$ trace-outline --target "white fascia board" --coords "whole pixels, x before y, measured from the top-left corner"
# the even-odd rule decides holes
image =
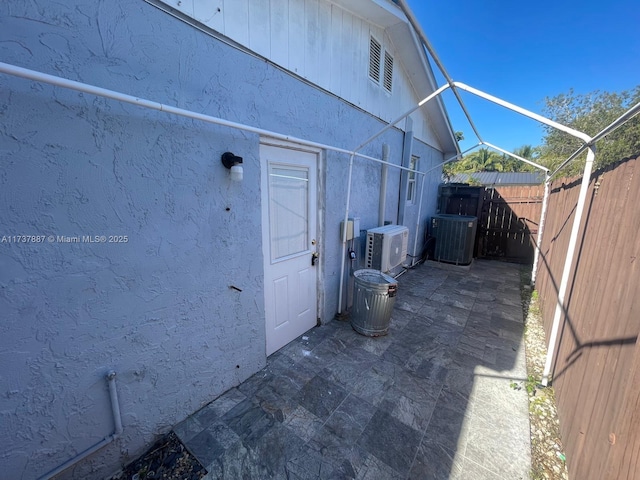
[[[398,6],[387,0],[330,0],[330,2],[350,12],[367,21],[385,29],[398,23],[408,21],[402,11]]]

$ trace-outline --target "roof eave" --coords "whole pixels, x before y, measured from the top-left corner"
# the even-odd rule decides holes
[[[331,2],[384,29],[392,41],[417,95],[421,100],[432,93],[437,89],[437,83],[429,61],[423,46],[407,17],[399,6],[390,0],[330,0]],[[433,127],[441,148],[443,152],[452,156],[460,153],[459,147],[441,96],[433,100],[424,107],[429,118],[434,120]]]

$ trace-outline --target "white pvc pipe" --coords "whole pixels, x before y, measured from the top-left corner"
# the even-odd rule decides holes
[[[74,90],[123,102],[154,110],[168,113],[209,123],[237,129],[285,141],[293,142],[311,147],[349,154],[355,153],[353,151],[278,133],[271,131],[238,123],[207,115],[175,107],[111,90],[63,78],[0,62],[0,73],[11,75]],[[379,159],[355,152],[356,156],[380,163]]]
[[[454,89],[454,83],[434,49],[413,13],[408,6],[405,0],[395,0],[409,21],[413,28],[420,38],[424,46],[431,56],[447,82],[456,98],[471,127],[479,141],[482,142],[482,139],[459,93],[455,87]]]
[[[427,182],[428,178],[425,174],[422,178],[422,182],[421,186],[419,203],[415,234],[413,252],[412,260],[411,264],[412,268],[416,262],[415,258],[416,258],[418,238],[418,234],[420,229],[421,215],[422,206],[423,200],[424,184]]]
[[[547,173],[549,172],[549,169],[534,162],[525,158],[493,145],[487,142],[481,142],[485,145],[504,154],[537,168]]]
[[[116,372],[110,371],[106,377],[108,381],[112,409],[112,413],[114,424],[114,433],[106,437],[102,440],[61,465],[53,470],[40,477],[39,480],[48,480],[59,474],[111,443],[119,437],[123,430],[117,393],[115,380]]]
[[[600,132],[595,135],[592,140],[592,144],[598,141],[615,130],[623,125],[632,118],[640,113],[640,103],[633,106]]]
[[[123,431],[123,429],[119,404],[115,379],[116,375],[115,371],[110,371],[107,376],[109,387],[110,397],[112,409],[112,414],[114,422],[114,435],[116,436],[120,435]]]
[[[537,244],[534,253],[534,259],[531,278],[531,287],[535,286],[536,279],[539,260],[541,254],[541,250],[544,226],[548,207],[548,203],[550,192],[550,187],[551,177],[548,171],[545,180],[544,194],[537,236]]]
[[[385,221],[386,201],[387,180],[388,172],[388,165],[383,163],[381,173],[381,178],[380,193],[379,206],[378,225],[383,226]],[[385,143],[382,147],[382,159],[387,162],[389,161],[390,149],[389,145]]]
[[[417,105],[406,112],[394,120],[389,123],[383,128],[356,147],[353,151],[357,152],[358,151],[373,140],[391,128],[414,112],[421,108],[425,104],[442,93],[444,91],[449,88],[449,85],[446,85],[439,88],[431,94],[426,97],[420,101]]]
[[[589,144],[594,144],[598,141],[611,133],[635,116],[640,114],[640,103],[638,103],[605,128],[602,131],[595,135]],[[588,147],[588,145],[583,145],[551,173],[552,178],[554,176]]]
[[[535,113],[491,95],[469,86],[460,82],[454,82],[455,86],[475,95],[497,104],[508,109],[516,112],[567,133],[582,140],[586,143],[590,142],[591,138],[586,134],[561,124]]]
[[[373,157],[361,154],[357,152],[364,145],[381,134],[446,89],[448,86],[442,87],[432,94],[424,99],[414,108],[387,126],[356,149],[349,150],[278,133],[271,131],[225,120],[220,118],[202,114],[152,101],[91,85],[0,62],[0,73],[11,75],[99,96],[150,109],[237,129],[281,140],[292,142],[317,148],[349,154],[350,158],[348,194],[349,199],[351,187],[351,173],[353,160],[355,156],[376,162],[393,166],[402,170],[415,171],[405,167],[395,165]],[[341,272],[338,314],[341,312],[342,294],[344,275],[344,261]],[[343,237],[343,260],[346,252],[346,241]],[[348,219],[348,204],[346,210],[345,223]]]
[[[453,156],[441,163],[421,173],[426,176],[426,174],[431,172],[432,171],[442,167],[446,164],[456,160],[460,158],[472,150],[483,144],[479,143],[475,145],[460,153]]]
[[[591,145],[588,152],[586,161],[574,219],[560,284],[548,348],[546,359],[541,382],[544,387],[548,385],[551,370],[555,352],[560,321],[565,309],[565,298],[569,277],[572,267],[585,204],[592,170],[595,158],[595,146]]]

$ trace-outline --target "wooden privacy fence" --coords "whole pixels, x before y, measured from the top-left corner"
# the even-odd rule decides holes
[[[532,264],[544,192],[544,185],[478,186],[455,184],[444,184],[439,188],[438,213],[476,216],[478,220],[474,251],[474,257],[495,259],[517,263]]]
[[[480,257],[498,259],[516,263],[532,264],[534,251],[544,192],[544,185],[487,187],[484,191],[478,224],[476,255]]]
[[[576,252],[576,257],[568,286],[556,357],[552,372],[562,435],[570,478],[577,479],[640,479],[640,344],[638,340],[640,323],[640,158],[625,160],[596,172],[592,176]],[[538,291],[548,340],[556,306],[558,290],[574,216],[581,178],[556,180],[552,184],[547,219],[544,231],[536,287]]]

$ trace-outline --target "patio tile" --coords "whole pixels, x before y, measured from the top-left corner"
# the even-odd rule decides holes
[[[407,311],[413,313],[419,312],[425,300],[425,298],[421,296],[416,296],[405,294],[399,294],[395,302],[394,308]]]
[[[236,432],[245,445],[252,446],[273,426],[276,421],[273,415],[264,411],[253,401],[248,399],[243,401],[231,410],[225,414],[223,418],[232,430]]]
[[[373,480],[377,479],[394,480],[402,480],[406,476],[398,472],[374,456],[372,455],[368,455],[363,465],[357,475],[356,480]]]
[[[455,459],[456,455],[455,451],[434,442],[428,441],[423,441],[417,451],[416,458],[408,475],[408,479],[413,480],[445,480],[461,478],[461,474],[463,469],[463,462]]]
[[[406,425],[388,413],[378,410],[374,415],[361,437],[360,445],[377,458],[401,474],[406,475],[409,471],[422,436],[420,432]]]
[[[303,406],[299,406],[285,419],[284,424],[286,425],[305,442],[309,441],[322,426],[325,423],[315,415],[307,410]]]
[[[252,449],[270,474],[268,478],[286,478],[287,474],[288,464],[290,460],[298,457],[304,451],[304,443],[288,427],[278,424],[266,432],[256,443]]]
[[[355,333],[348,321],[334,321],[313,329],[270,356],[265,368],[174,427],[179,437],[209,471],[207,478],[337,479],[499,479],[523,478],[529,461],[527,392],[509,388],[511,380],[527,376],[522,345],[523,326],[518,285],[520,267],[496,262],[477,261],[463,271],[450,266],[425,265],[409,271],[399,278],[399,296],[393,311],[388,336],[372,338]]]
[[[204,465],[209,465],[217,458],[221,457],[224,453],[225,449],[208,430],[204,430],[190,440],[186,445],[193,455]]]
[[[426,380],[430,383],[438,385],[444,384],[448,371],[446,367],[430,359],[425,359],[411,372],[417,377]]]
[[[353,436],[356,431],[362,432],[376,411],[374,406],[362,399],[352,394],[350,394],[326,422],[326,426],[333,426],[338,429],[346,428],[351,430],[350,436]]]
[[[321,419],[326,420],[348,395],[348,392],[337,384],[319,376],[315,376],[307,383],[298,396],[299,404]]]
[[[386,361],[402,366],[406,364],[409,358],[418,350],[419,346],[412,345],[408,345],[404,343],[400,342],[394,342],[388,347],[382,355],[381,358]]]
[[[336,435],[329,429],[323,428],[307,443],[308,447],[320,457],[323,463],[332,466],[331,473],[328,478],[340,478],[340,474],[344,475],[342,478],[355,478],[365,459],[367,452],[356,444],[348,442]]]
[[[175,426],[173,430],[176,434],[182,443],[185,444],[191,440],[195,436],[204,430],[204,429],[194,416],[189,417],[179,424]]]
[[[235,388],[233,388],[222,395],[214,402],[209,404],[194,414],[193,418],[195,419],[205,428],[220,418],[239,403],[247,398],[246,395]]]
[[[328,479],[334,477],[336,473],[334,465],[323,459],[322,455],[305,445],[300,452],[293,456],[287,461],[286,468],[287,479],[294,480],[315,480]],[[342,478],[349,478],[348,475]]]
[[[208,472],[206,478],[214,479],[271,478],[271,473],[262,460],[254,451],[245,447],[240,441],[225,450],[223,454],[214,459],[209,464],[205,464]],[[202,459],[199,459],[202,464]]]
[[[439,302],[446,305],[465,310],[471,310],[475,302],[475,297],[472,292],[459,288],[455,288],[448,292],[446,291],[446,287],[442,287],[430,297],[430,300]],[[464,295],[458,292],[467,292],[472,294],[470,295]]]
[[[424,432],[429,424],[430,420],[435,408],[436,400],[431,398],[424,398],[419,401],[403,396],[399,396],[396,401],[392,411],[392,415],[403,423],[420,432]]]
[[[461,415],[459,410],[447,405],[443,403],[441,398],[436,405],[437,414],[432,415],[431,419],[425,433],[424,438],[429,441],[456,452],[459,447],[463,449],[467,441],[462,434],[463,424],[468,413]]]
[[[366,401],[372,405],[376,406],[380,405],[385,398],[388,391],[393,387],[394,381],[393,377],[387,375],[383,372],[372,368],[370,371],[364,372],[358,380],[352,385],[348,387],[350,391],[358,397]]]

